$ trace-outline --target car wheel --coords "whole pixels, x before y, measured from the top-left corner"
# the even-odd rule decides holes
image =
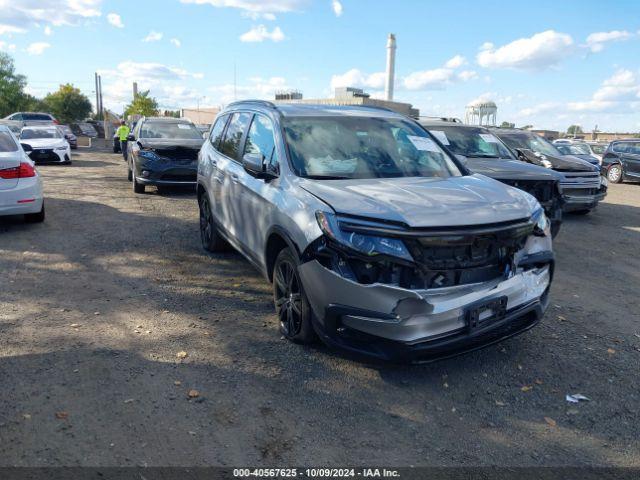
[[[555,239],[558,234],[560,230],[561,224],[561,222],[552,222],[550,231],[551,233],[552,239]]]
[[[209,200],[206,193],[203,193],[200,197],[199,201],[200,219],[200,229],[201,241],[204,249],[210,252],[214,253],[226,250],[227,244],[217,231],[211,209]]]
[[[137,194],[144,194],[145,192],[145,185],[137,182],[135,175],[132,174],[133,191]]]
[[[128,167],[127,179],[128,181],[132,181],[133,179],[133,175],[132,171],[130,167]]]
[[[607,171],[607,178],[609,182],[614,183],[621,183],[623,175],[622,166],[618,163],[611,165]]]
[[[25,221],[28,223],[40,223],[44,221],[45,219],[45,212],[44,201],[40,212],[31,214],[25,214]]]
[[[275,262],[273,276],[273,284],[274,300],[282,334],[288,339],[294,342],[304,344],[312,343],[316,338],[312,323],[312,312],[301,281],[297,269],[299,263],[297,257],[290,248],[285,248],[279,253]]]

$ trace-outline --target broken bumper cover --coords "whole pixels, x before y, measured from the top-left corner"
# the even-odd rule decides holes
[[[426,290],[410,290],[382,284],[363,285],[344,278],[313,260],[299,266],[299,272],[315,317],[316,329],[327,343],[357,353],[393,361],[428,361],[447,357],[484,347],[529,329],[541,319],[548,304],[548,291],[553,271],[553,255],[549,252],[536,255],[535,263],[543,266],[520,272],[508,279],[477,284]],[[497,303],[503,305],[499,313],[492,310]]]

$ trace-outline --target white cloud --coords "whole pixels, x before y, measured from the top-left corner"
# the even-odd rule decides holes
[[[342,3],[338,0],[332,0],[332,9],[334,13],[337,17],[340,17],[343,13],[343,7]]]
[[[44,33],[47,37],[48,36],[52,35],[53,32],[51,27],[47,25],[44,29]]]
[[[254,20],[261,17],[270,20],[276,19],[274,14],[287,13],[301,10],[309,4],[309,0],[179,0],[183,3],[188,4],[209,5],[220,8],[235,8],[241,10],[244,15],[254,19]]]
[[[445,63],[445,67],[453,69],[458,68],[466,64],[466,60],[463,56],[459,55],[456,55],[450,59]]]
[[[48,43],[44,42],[34,42],[29,45],[26,49],[26,50],[29,55],[39,55],[43,54],[45,50],[51,47],[52,46]]]
[[[270,40],[276,42],[282,41],[285,37],[280,27],[275,27],[271,32],[263,25],[259,25],[253,27],[248,31],[243,34],[239,37],[242,42],[261,42],[265,40]]]
[[[572,37],[567,34],[549,30],[535,34],[528,38],[522,38],[497,48],[493,44],[488,42],[482,45],[476,59],[479,65],[486,68],[505,68],[529,70],[541,70],[555,65],[574,53],[576,49]]]
[[[586,40],[586,46],[594,53],[602,51],[605,43],[615,41],[622,41],[631,38],[633,34],[625,30],[614,30],[607,32],[596,32],[589,35]]]
[[[555,112],[563,108],[564,104],[557,102],[544,102],[533,106],[522,109],[518,114],[519,117],[529,117],[545,113]]]
[[[476,71],[470,70],[466,70],[459,72],[457,75],[459,79],[463,81],[467,81],[478,78],[478,75]]]
[[[163,33],[154,31],[153,30],[149,32],[149,34],[141,41],[146,42],[154,42],[162,40],[163,36]]]
[[[16,45],[14,44],[10,44],[4,41],[0,41],[0,50],[9,51],[15,51],[16,47]]]
[[[170,41],[172,44],[178,48],[181,47],[181,41],[179,39],[175,38],[171,38]]]
[[[333,75],[331,79],[331,88],[332,90],[338,87],[372,88],[377,89],[384,88],[385,80],[385,72],[378,72],[371,74],[366,74],[357,69],[351,69],[343,74]]]
[[[100,6],[102,0],[0,0],[0,34],[13,33],[25,33],[31,26],[46,25],[58,26],[71,25],[77,25],[83,21],[101,15]]]
[[[121,18],[119,14],[113,13],[109,13],[107,16],[108,23],[117,28],[124,28],[124,25]]]
[[[419,90],[442,89],[449,84],[455,79],[455,74],[454,70],[447,68],[436,68],[436,69],[414,72],[405,77],[403,83],[405,88],[412,90]]]
[[[264,99],[273,100],[276,92],[278,91],[291,89],[284,77],[271,77],[269,78],[255,77],[249,79],[248,83],[238,85],[228,84],[212,86],[208,90],[217,104],[226,104],[237,99]]]

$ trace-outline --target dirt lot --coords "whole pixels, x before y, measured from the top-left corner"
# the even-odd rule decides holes
[[[73,166],[40,167],[46,186],[47,222],[29,226],[17,220],[0,220],[0,465],[34,466],[81,465],[443,465],[640,465],[638,427],[640,344],[640,255],[640,184],[613,185],[605,202],[592,216],[567,218],[556,244],[558,263],[550,310],[541,324],[528,333],[476,353],[424,366],[371,365],[346,358],[321,346],[306,348],[287,343],[279,336],[267,282],[237,254],[210,256],[200,248],[195,196],[183,191],[133,195],[121,157],[103,151],[77,153]],[[568,404],[565,394],[586,394],[592,401]],[[197,390],[199,396],[189,399],[189,390]]]

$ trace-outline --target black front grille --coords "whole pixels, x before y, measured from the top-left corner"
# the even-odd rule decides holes
[[[197,160],[199,151],[196,149],[184,147],[175,147],[177,148],[161,149],[156,149],[155,152],[158,156],[169,159],[174,160],[188,160],[190,161]]]
[[[29,155],[32,160],[37,163],[60,162],[60,158],[53,150],[47,149],[35,149]]]
[[[161,180],[165,181],[186,182],[196,182],[197,178],[197,173],[191,174],[168,174],[162,175]]]
[[[592,196],[598,194],[598,188],[563,188],[563,193],[570,196]]]
[[[555,190],[554,182],[545,181],[517,180],[503,182],[520,189],[534,196],[539,202],[544,203],[553,199]]]

